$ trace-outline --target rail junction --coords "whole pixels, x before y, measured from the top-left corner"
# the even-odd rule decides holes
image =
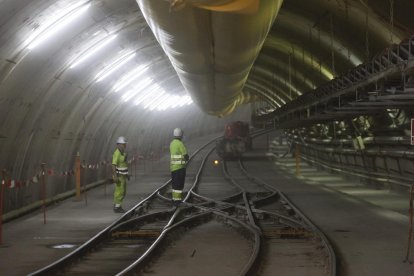
[[[131,275],[154,271],[160,274],[168,273],[168,248],[179,247],[181,242],[193,243],[196,248],[191,255],[209,253],[199,261],[187,265],[185,274],[198,271],[197,274],[232,275],[274,275],[274,273],[306,273],[310,275],[336,275],[336,257],[331,245],[323,233],[275,187],[249,174],[241,159],[222,161],[219,169],[213,162],[216,158],[214,139],[193,153],[190,169],[194,174],[182,205],[178,208],[171,205],[169,181],[163,184],[116,221],[66,256],[47,266],[30,274],[33,275],[85,275],[89,274],[110,275]],[[220,256],[213,264],[211,256]],[[210,179],[217,178],[219,173],[220,181]]]

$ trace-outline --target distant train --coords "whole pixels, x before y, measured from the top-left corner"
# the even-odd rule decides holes
[[[239,158],[243,155],[242,154],[248,150],[252,149],[252,140],[250,135],[249,124],[246,122],[238,121],[233,122],[229,123],[225,126],[224,137],[216,142],[216,151],[219,156],[224,159]]]

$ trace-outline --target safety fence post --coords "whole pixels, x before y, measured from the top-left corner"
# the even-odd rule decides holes
[[[0,191],[0,243],[1,245],[3,241],[2,238],[2,228],[3,222],[3,204],[4,188],[6,184],[6,174],[5,170],[2,170],[1,186]]]
[[[144,156],[143,163],[143,169],[145,175],[146,172],[146,158],[147,156],[148,155]]]
[[[80,200],[81,178],[81,168],[80,155],[78,151],[75,158],[75,162],[76,184],[76,200]]]
[[[150,170],[152,171],[154,167],[154,153],[152,150],[150,154],[151,158],[151,169]]]
[[[135,153],[134,164],[134,174],[136,180],[137,177],[137,170],[138,156],[140,155],[136,154]]]
[[[107,181],[104,182],[104,196],[108,195],[107,194],[107,186],[108,182],[111,183],[112,175],[111,165],[108,165],[108,163],[106,163],[106,173]]]
[[[83,181],[80,182],[82,186],[81,193],[83,190],[83,195],[85,202],[86,207],[88,203],[87,196],[87,189],[86,185],[87,179],[85,179],[86,175],[85,169],[83,173],[80,174],[83,176]],[[86,168],[87,165],[85,163],[85,166],[83,168]],[[82,168],[81,166],[80,170],[82,170]]]
[[[295,154],[296,170],[296,175],[300,175],[300,145],[298,144],[296,144],[295,150]]]
[[[46,180],[45,167],[46,163],[42,163],[41,166],[41,186],[42,202],[43,202],[42,206],[43,212],[44,224],[46,224]]]
[[[414,184],[413,184],[410,189],[409,206],[409,228],[408,239],[408,243],[407,247],[406,256],[404,262],[407,262],[409,258],[411,244],[413,229],[413,200],[414,188]]]

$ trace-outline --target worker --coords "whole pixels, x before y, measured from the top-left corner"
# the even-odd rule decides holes
[[[170,157],[171,155],[170,163],[170,167],[172,182],[172,200],[174,206],[179,206],[182,201],[182,194],[185,181],[186,171],[186,165],[189,159],[187,152],[187,150],[182,141],[183,135],[183,131],[179,128],[175,128],[173,131],[173,139],[170,145]]]
[[[126,194],[126,187],[127,179],[129,180],[127,159],[126,146],[127,142],[125,138],[121,136],[116,140],[117,148],[113,154],[112,161],[112,179],[115,184],[114,193],[114,213],[125,213],[125,211],[122,207],[122,203],[124,198]]]

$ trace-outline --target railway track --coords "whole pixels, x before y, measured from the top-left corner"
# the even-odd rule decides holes
[[[212,160],[217,158],[214,152],[214,140],[199,149],[191,158],[189,169],[195,170],[193,182],[187,180],[185,197],[180,207],[173,207],[170,200],[170,180],[155,190],[116,221],[66,256],[47,266],[34,272],[30,275],[176,275],[273,275],[277,272],[287,276],[286,271],[306,271],[306,275],[335,275],[335,255],[326,238],[300,211],[291,204],[285,196],[270,185],[248,174],[241,161],[223,162],[221,167],[214,166]]]
[[[249,174],[246,170],[241,159],[236,162],[227,162],[224,167],[226,173],[230,182],[238,186],[246,195],[247,201],[253,214],[255,224],[261,230],[263,251],[258,269],[258,275],[287,275],[291,274],[296,275],[336,275],[336,259],[334,251],[325,235],[298,209],[289,201],[287,197],[273,186]],[[277,261],[272,260],[277,256]]]

